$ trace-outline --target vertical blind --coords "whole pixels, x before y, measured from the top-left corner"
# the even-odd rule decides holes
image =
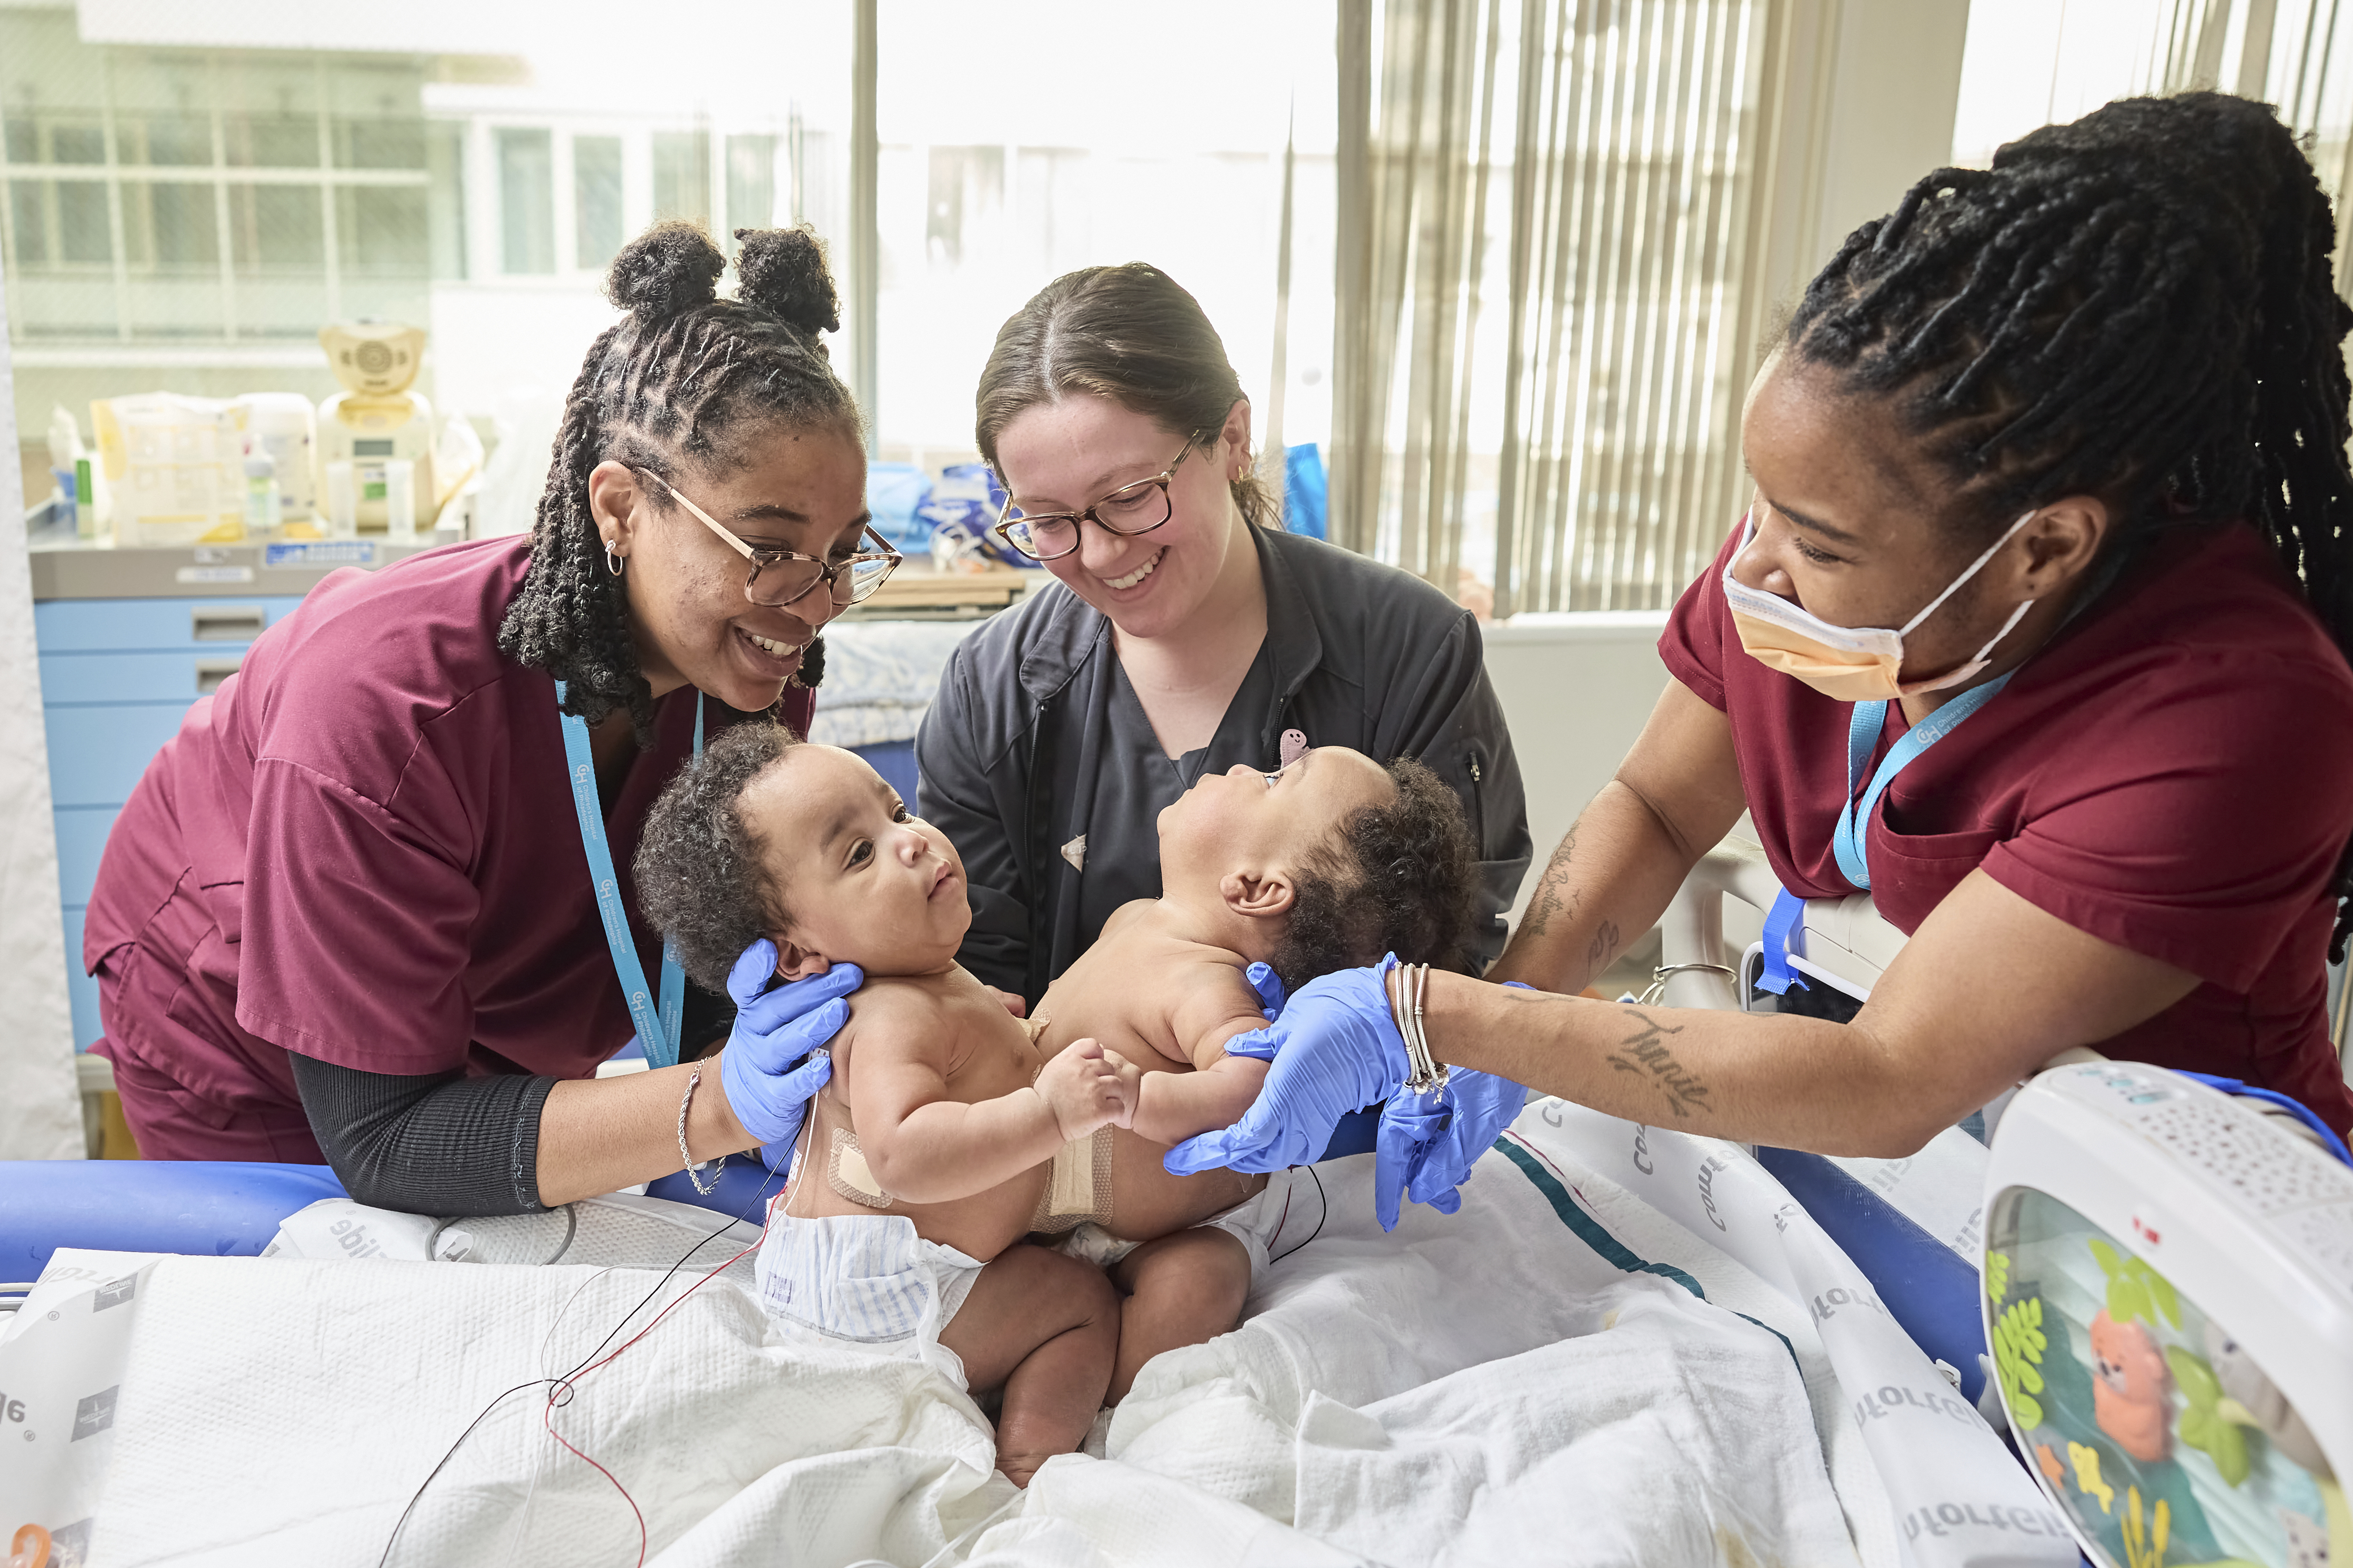
[[[2339,0],[2152,0],[2158,47],[2151,51],[2151,72],[2142,90],[2161,92],[2215,88],[2268,100],[2302,137],[2319,178],[2337,209],[2337,282],[2341,294],[2349,289],[2346,209],[2348,188],[2353,188],[2353,6]]]
[[[1768,121],[1774,5],[1767,0],[1391,0],[1342,10],[1339,232],[1369,238],[1340,254],[1332,472],[1332,536],[1455,590],[1465,567],[1493,584],[1496,610],[1651,608],[1668,603],[1706,562],[1740,502],[1736,421],[1770,304],[1751,283],[1767,192],[1759,127]]]

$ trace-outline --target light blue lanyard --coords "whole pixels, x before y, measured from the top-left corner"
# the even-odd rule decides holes
[[[620,894],[609,846],[607,842],[587,724],[577,715],[560,714],[570,779],[586,852],[608,944],[649,1066],[658,1068],[675,1065],[680,1056],[684,981],[672,944],[664,944],[658,1012],[650,994]],[[703,714],[700,692],[695,696],[694,756],[701,757],[703,742]],[[554,683],[560,709],[567,684],[560,680]]]
[[[1856,888],[1868,890],[1872,884],[1863,839],[1883,793],[1901,770],[1978,710],[2008,683],[2014,670],[1949,700],[1912,729],[1892,746],[1859,802],[1853,793],[1884,726],[1888,703],[1856,703],[1852,716],[1849,744],[1850,764],[1848,798],[1835,830],[1833,848],[1841,874]]]

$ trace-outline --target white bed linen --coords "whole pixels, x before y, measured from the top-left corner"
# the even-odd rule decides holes
[[[946,1381],[910,1363],[787,1347],[732,1281],[708,1284],[611,1365],[585,1377],[554,1425],[626,1483],[647,1519],[650,1562],[675,1568],[744,1563],[1387,1563],[1472,1562],[1895,1563],[1902,1517],[1942,1501],[1914,1474],[1892,1506],[1810,1309],[1596,1171],[1631,1127],[1540,1101],[1469,1184],[1458,1216],[1413,1208],[1392,1237],[1372,1224],[1368,1158],[1320,1166],[1329,1215],[1314,1214],[1309,1183],[1240,1331],[1155,1361],[1110,1426],[1103,1457],[1052,1460],[1024,1495],[996,1476],[977,1410]],[[118,1372],[119,1391],[91,1538],[93,1563],[374,1563],[410,1494],[475,1414],[505,1388],[576,1363],[652,1285],[652,1273],[617,1268],[169,1258],[145,1270]],[[628,1563],[638,1526],[612,1485],[543,1433],[543,1395],[512,1396],[458,1451],[402,1531],[392,1563]],[[90,1268],[60,1253],[53,1289],[0,1339],[0,1387],[90,1310]],[[1714,1179],[1721,1203],[1753,1172],[1752,1203],[1778,1189],[1737,1151],[1651,1131],[1650,1148],[1724,1164]],[[1917,1563],[2040,1561],[1968,1549],[1956,1532],[1915,1531]]]

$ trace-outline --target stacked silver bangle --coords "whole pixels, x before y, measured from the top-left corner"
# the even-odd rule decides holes
[[[1409,1068],[1404,1086],[1424,1098],[1434,1094],[1447,1087],[1451,1072],[1445,1065],[1433,1062],[1423,1025],[1423,1007],[1430,969],[1428,964],[1400,964],[1390,972],[1387,988],[1392,1016],[1404,1045]]]
[[[711,1166],[712,1175],[708,1186],[701,1173],[702,1167],[691,1157],[686,1134],[687,1121],[691,1100],[700,1081],[700,1067],[691,1073],[680,1107],[677,1127],[679,1151],[685,1172],[698,1194],[708,1195],[718,1188],[718,1173],[724,1166],[724,1155]]]

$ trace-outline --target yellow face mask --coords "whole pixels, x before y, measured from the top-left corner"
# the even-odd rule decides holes
[[[1986,668],[1991,650],[2016,626],[2034,601],[2022,602],[1971,659],[1939,677],[1905,683],[1899,679],[1904,661],[1904,640],[1984,566],[2036,513],[2031,510],[2021,516],[1970,565],[1901,628],[1846,627],[1829,624],[1790,601],[1736,581],[1732,568],[1756,540],[1754,510],[1747,517],[1740,547],[1722,574],[1723,589],[1744,649],[1757,659],[1834,700],[1846,702],[1889,700],[1941,689],[1967,681]]]

